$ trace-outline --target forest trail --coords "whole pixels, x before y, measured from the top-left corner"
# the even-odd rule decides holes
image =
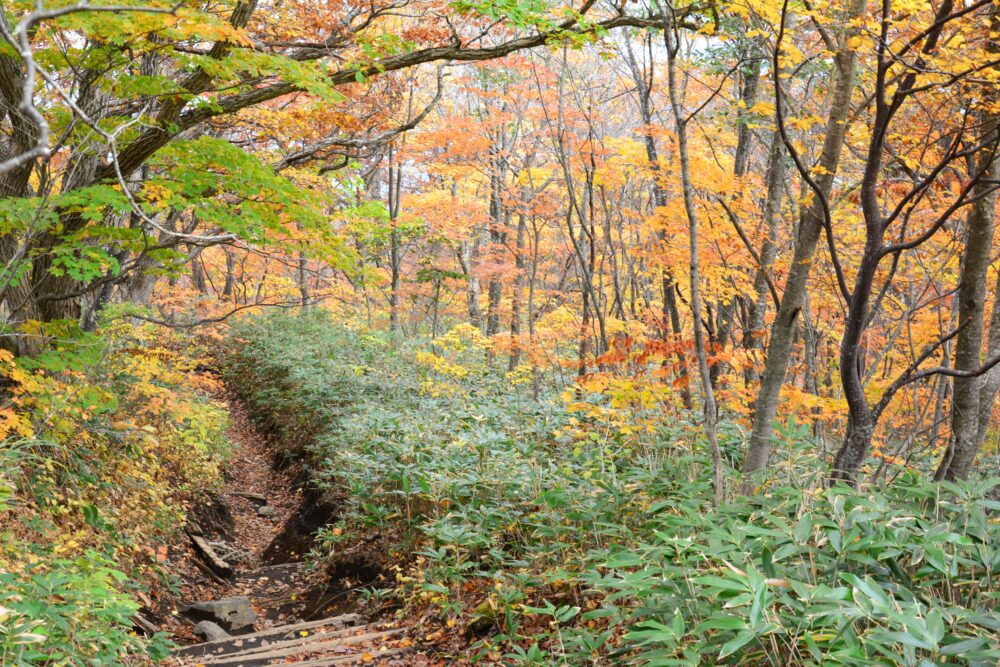
[[[328,665],[370,664],[386,666],[427,664],[425,657],[407,654],[411,643],[407,629],[386,621],[367,622],[361,615],[350,612],[351,600],[345,595],[328,596],[330,590],[350,590],[351,582],[330,582],[326,576],[308,567],[297,547],[282,543],[303,504],[302,485],[291,469],[277,469],[269,443],[255,427],[246,407],[233,397],[226,397],[230,416],[228,436],[234,447],[223,489],[205,505],[194,509],[188,529],[191,542],[174,546],[169,559],[184,584],[165,614],[168,628],[180,645],[168,664],[184,667],[204,666],[249,667],[277,664],[299,667],[324,667]],[[199,622],[208,620],[208,635],[195,629],[206,627]]]

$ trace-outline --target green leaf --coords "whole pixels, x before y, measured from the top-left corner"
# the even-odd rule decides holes
[[[698,633],[710,630],[742,630],[747,628],[747,624],[745,620],[741,618],[730,616],[716,616],[702,622],[695,628],[694,632]]]
[[[931,650],[933,646],[930,642],[920,639],[906,632],[892,631],[875,631],[869,635],[872,640],[901,644],[927,650]]]
[[[945,644],[939,648],[939,652],[943,655],[952,655],[957,656],[965,653],[987,648],[989,647],[989,640],[985,637],[973,637],[951,643]]]
[[[694,582],[712,588],[742,592],[748,591],[748,586],[745,581],[739,580],[733,580],[713,575],[706,575],[694,578]]]
[[[795,541],[801,544],[808,541],[811,536],[812,530],[812,516],[808,513],[804,513],[796,523],[793,534]]]
[[[733,654],[755,639],[754,633],[745,630],[740,632],[732,639],[726,642],[721,648],[719,654],[719,658],[721,659]]]

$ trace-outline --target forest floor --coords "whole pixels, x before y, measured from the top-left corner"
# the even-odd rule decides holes
[[[183,540],[169,548],[161,559],[180,585],[161,590],[156,601],[145,600],[154,610],[160,629],[170,632],[185,653],[201,640],[192,632],[196,621],[185,609],[187,604],[246,596],[257,618],[253,626],[241,632],[275,636],[287,626],[296,643],[305,643],[307,635],[323,636],[323,632],[340,636],[357,627],[348,645],[315,652],[303,650],[306,655],[301,664],[431,665],[437,663],[415,650],[407,628],[386,619],[366,619],[355,613],[357,606],[351,591],[364,583],[362,575],[344,571],[324,572],[308,567],[295,539],[285,544],[284,536],[294,534],[297,517],[309,503],[304,497],[302,479],[293,468],[279,468],[266,438],[256,429],[246,407],[234,397],[225,396],[231,418],[228,436],[234,448],[227,470],[224,488],[210,496],[206,503],[192,509],[189,529],[200,533],[236,572],[230,577],[220,577],[210,569],[191,541]],[[234,667],[241,665],[287,664],[301,657],[297,655],[265,660],[233,663]],[[317,624],[323,618],[346,619],[347,626],[321,627]],[[234,636],[236,648],[241,646],[240,635]],[[278,646],[276,637],[263,641]],[[189,659],[179,664],[196,664]],[[204,664],[216,664],[206,658]]]

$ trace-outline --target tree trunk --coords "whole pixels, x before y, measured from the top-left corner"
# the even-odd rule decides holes
[[[664,22],[664,35],[667,57],[668,89],[678,147],[682,192],[689,233],[689,252],[690,306],[692,315],[695,347],[702,393],[702,408],[705,434],[709,443],[713,468],[712,473],[715,504],[721,503],[724,494],[721,450],[718,443],[717,426],[718,411],[712,383],[704,332],[700,285],[699,228],[695,207],[694,192],[691,179],[685,120],[683,116],[676,70],[676,56],[680,45],[675,43],[675,25],[667,23],[667,15],[657,0]]]
[[[758,52],[757,45],[755,41],[750,46],[746,54],[750,59],[750,64],[743,70],[740,98],[743,103],[743,109],[750,109],[756,102],[758,92],[763,60],[762,56]],[[753,135],[753,130],[741,112],[738,124],[738,138],[736,150],[734,157],[734,174],[738,177],[743,176],[747,170],[750,154],[750,147]]]
[[[840,376],[845,399],[848,406],[848,423],[844,440],[834,459],[832,477],[833,482],[845,482],[851,485],[856,483],[857,474],[867,455],[874,429],[875,421],[864,390],[863,369],[864,365],[862,340],[869,314],[869,304],[878,265],[881,242],[880,236],[877,241],[871,238],[867,241],[848,306],[844,332],[840,347]]]
[[[847,27],[842,38],[843,47],[836,57],[837,77],[833,99],[826,125],[824,142],[819,164],[821,171],[815,178],[820,194],[813,192],[811,200],[802,212],[789,273],[771,332],[765,364],[755,404],[751,437],[743,468],[744,474],[752,474],[767,467],[772,441],[772,424],[776,416],[780,393],[791,356],[797,318],[801,310],[815,251],[823,229],[826,203],[831,193],[842,150],[856,77],[857,57],[851,43],[860,31],[859,22],[866,9],[865,0],[853,0],[843,23]],[[776,113],[781,113],[781,101],[776,99]]]
[[[1000,161],[996,160],[991,145],[981,159],[987,160],[984,179],[974,188],[973,197],[980,196],[970,210],[967,221],[968,231],[963,256],[958,295],[960,331],[956,337],[953,368],[958,371],[974,371],[982,366],[981,354],[983,342],[987,276],[992,257],[996,202],[995,181],[1000,175]],[[953,382],[951,422],[951,440],[934,478],[951,480],[967,477],[980,446],[979,436],[981,419],[988,422],[991,402],[981,403],[986,382],[984,376],[954,377]],[[984,122],[983,137],[987,142],[996,133],[998,119],[992,116]]]
[[[399,165],[393,164],[394,152],[391,146],[388,153],[388,187],[387,202],[390,220],[390,293],[389,297],[390,313],[390,331],[394,334],[400,331],[400,308],[402,273],[401,264],[402,260],[401,239],[398,224],[398,219],[400,208],[400,189],[402,178],[402,171]]]
[[[205,272],[202,259],[199,252],[190,262],[191,268],[191,273],[192,287],[201,294],[207,294],[208,290],[205,278]]]
[[[761,265],[755,273],[754,284],[754,300],[748,304],[749,315],[748,324],[744,332],[743,346],[749,350],[759,350],[763,348],[765,317],[769,295],[767,276],[773,265],[777,252],[777,235],[782,203],[783,186],[786,175],[785,151],[779,131],[775,130],[772,136],[766,179],[767,189],[763,220],[764,238],[759,256]],[[760,380],[760,374],[751,366],[745,377],[747,385]]]
[[[520,362],[520,339],[521,300],[525,279],[525,262],[524,257],[527,228],[526,219],[527,215],[525,210],[528,204],[528,193],[527,188],[522,189],[515,244],[515,258],[516,274],[512,288],[511,303],[510,336],[510,354],[508,362],[508,371],[513,372]]]
[[[300,294],[300,304],[302,308],[308,308],[311,302],[310,287],[309,288],[308,258],[304,251],[299,251],[296,270],[297,276],[298,287]]]
[[[491,155],[490,166],[490,198],[489,202],[491,254],[495,256],[506,241],[505,227],[507,211],[503,201],[503,189],[507,171],[506,162],[502,154],[501,139],[495,139],[490,151]],[[500,276],[495,273],[489,277],[486,331],[487,338],[498,334],[500,329],[500,312],[503,288]],[[492,346],[487,356],[492,360]]]
[[[496,335],[500,332],[501,305],[503,289],[499,277],[494,275],[490,279],[487,292],[487,305],[486,334],[488,338]]]
[[[223,290],[221,296],[222,300],[227,300],[231,298],[233,294],[235,283],[235,258],[232,251],[228,248],[224,248],[225,258],[225,280]]]
[[[400,327],[400,315],[401,267],[400,238],[395,219],[391,221],[392,227],[390,234],[390,292],[389,296],[390,316],[390,331],[394,333],[398,332]]]
[[[985,441],[993,408],[1000,386],[1000,366],[995,366],[984,375],[980,399],[980,416],[976,439],[976,447],[981,448]],[[987,359],[993,359],[1000,356],[1000,300],[1000,273],[999,273],[993,290],[994,300],[987,346]]]
[[[460,243],[458,258],[467,282],[466,300],[470,323],[478,328],[482,329],[482,311],[479,303],[480,293],[480,284],[479,279],[475,272],[475,265],[479,252],[479,229],[473,230],[474,236],[473,240]]]

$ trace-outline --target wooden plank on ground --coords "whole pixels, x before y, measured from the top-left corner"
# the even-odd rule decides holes
[[[222,665],[254,661],[252,662],[267,661],[311,653],[315,653],[336,648],[353,645],[400,635],[404,632],[401,628],[385,631],[373,632],[305,646],[300,646],[283,649],[279,648],[270,651],[254,653],[253,655],[243,656],[236,654],[206,657],[201,663],[205,665]]]
[[[188,535],[199,554],[206,562],[213,572],[222,577],[229,577],[233,575],[234,571],[233,567],[219,556],[204,537],[193,533],[189,531]]]
[[[368,633],[375,631],[375,626],[354,626],[328,632],[320,632],[308,635],[308,631],[301,630],[296,632],[296,636],[289,638],[269,641],[265,637],[258,645],[247,647],[235,652],[226,652],[225,657],[249,656],[258,653],[324,642],[335,639],[350,637],[352,632],[364,631]],[[301,636],[302,632],[307,632],[306,636]],[[217,654],[220,658],[224,654]]]
[[[362,620],[358,614],[345,614],[313,621],[302,622],[279,626],[230,638],[196,644],[177,649],[172,654],[177,657],[202,656],[227,645],[231,647],[238,643],[237,649],[241,649],[246,642],[252,642],[264,638],[283,635],[325,626],[344,628],[355,626]]]
[[[320,658],[301,661],[290,663],[281,663],[281,667],[331,667],[338,665],[354,664],[365,661],[365,652],[354,654],[353,655],[328,658]],[[375,661],[385,658],[401,654],[406,652],[411,649],[401,648],[370,652],[369,653]]]

